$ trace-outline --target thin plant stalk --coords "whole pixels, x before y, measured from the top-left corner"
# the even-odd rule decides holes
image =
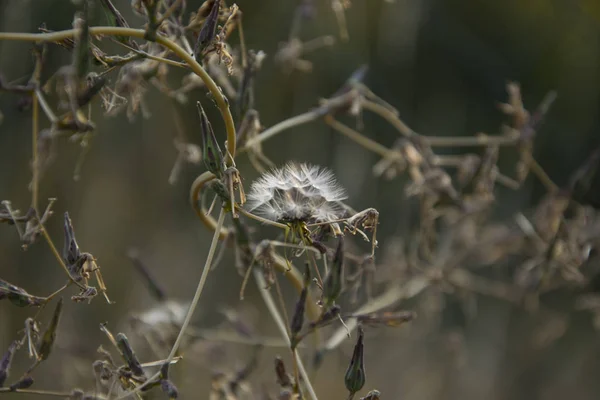
[[[225,211],[221,208],[217,223],[217,228],[214,233],[205,264],[195,293],[175,343],[167,359],[169,362],[175,357],[188,326],[199,301],[202,292],[210,269],[217,245],[220,228],[223,224],[225,216]]]
[[[175,342],[164,364],[168,364],[174,359],[188,328],[195,310],[198,304],[205,285],[206,280],[211,267],[216,248],[219,241],[219,234],[225,218],[225,210],[221,208],[209,250],[196,291],[190,305]],[[119,397],[118,399],[122,399],[139,392],[148,385],[160,377],[161,371],[159,371],[141,385],[138,386],[133,390]]]
[[[39,88],[35,90],[35,92],[36,96],[39,103],[46,116],[51,123],[54,124],[58,121],[56,116],[46,101],[44,96],[41,90]]]
[[[363,147],[384,157],[388,156],[392,151],[377,142],[372,140],[355,130],[349,127],[338,121],[328,114],[325,118],[325,122],[335,130],[354,141]]]
[[[267,225],[269,225],[282,229],[288,229],[287,225],[276,222],[259,216],[249,212],[243,208],[239,206],[236,205],[236,210],[240,212],[242,214],[247,217],[255,220]]]
[[[245,37],[243,27],[243,19],[241,16],[238,21],[238,31],[240,43],[242,66],[245,69],[247,66],[247,57],[246,48]]]
[[[314,111],[310,111],[299,115],[280,122],[274,125],[262,132],[258,135],[248,140],[244,146],[240,151],[244,152],[253,146],[262,142],[288,129],[311,122],[321,117],[321,114]]]
[[[40,395],[54,397],[59,397],[63,399],[72,397],[72,392],[64,392],[47,390],[31,389],[12,389],[9,387],[0,387],[0,393],[17,393],[33,395]],[[99,400],[103,400],[108,399],[104,395],[94,394],[95,398]]]
[[[291,342],[288,334],[288,330],[278,310],[269,290],[265,289],[266,283],[263,276],[259,271],[255,270],[253,274],[260,293],[266,306],[273,318],[281,334],[284,338],[289,346],[291,346]],[[299,372],[302,377],[311,400],[319,400],[311,384],[308,374],[296,349],[294,349],[293,352]]]
[[[34,93],[31,95],[32,99],[32,176],[31,189],[32,195],[31,206],[37,213],[38,205],[39,171],[38,143],[39,119],[39,107],[37,95]]]
[[[362,107],[380,116],[384,119],[388,121],[398,132],[404,136],[409,137],[417,134],[397,116],[394,112],[387,108],[377,103],[365,99],[362,103]]]

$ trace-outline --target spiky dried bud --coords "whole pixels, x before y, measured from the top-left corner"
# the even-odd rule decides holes
[[[22,389],[26,389],[32,386],[34,382],[34,379],[30,376],[26,376],[21,379],[10,386],[10,391],[14,391]]]
[[[277,382],[280,386],[284,388],[288,387],[292,388],[292,381],[290,375],[286,371],[285,365],[281,357],[277,356],[275,359],[275,370],[277,377]]]
[[[364,333],[361,326],[358,327],[358,339],[354,349],[353,355],[345,375],[345,386],[352,395],[361,390],[365,383],[366,379],[364,364],[364,347],[363,343]]]
[[[219,146],[210,122],[207,117],[199,101],[197,105],[200,117],[201,127],[201,131],[203,146],[203,158],[205,165],[209,171],[216,175],[220,179],[223,175],[225,170],[224,165],[224,160],[222,152]]]
[[[204,50],[209,46],[216,37],[219,14],[221,0],[213,0],[213,3],[209,13],[203,23],[196,42],[194,50],[194,56],[197,61],[201,62]]]
[[[327,306],[332,305],[341,293],[343,284],[343,275],[344,255],[343,236],[340,236],[329,274],[327,275],[323,284],[323,292],[324,304]]]
[[[160,381],[161,389],[170,399],[174,399],[178,398],[179,394],[177,387],[173,383],[169,378],[169,368],[170,364],[166,363],[161,367],[161,377]]]
[[[169,380],[161,380],[161,390],[167,395],[169,399],[174,399],[178,398],[179,394],[177,387]]]
[[[43,298],[31,295],[21,288],[10,283],[0,279],[0,300],[8,298],[11,303],[19,307],[39,306],[45,303],[47,301]]]
[[[338,219],[343,212],[338,205],[339,201],[346,199],[345,191],[336,181],[332,172],[325,168],[302,163],[302,164],[291,162],[282,167],[274,169],[264,174],[252,184],[248,197],[249,209],[270,220],[282,222],[295,222],[299,221],[311,223],[332,221]]]
[[[297,346],[297,335],[302,329],[304,322],[304,317],[306,304],[306,300],[308,292],[310,281],[310,267],[307,262],[305,273],[304,286],[300,294],[300,297],[296,305],[294,314],[291,323],[291,335],[292,333],[291,347],[294,348]]]
[[[64,244],[62,257],[73,278],[77,280],[81,279],[82,277],[80,272],[84,262],[86,261],[81,252],[76,240],[73,226],[68,212],[64,212],[64,223],[63,223],[65,243]]]
[[[13,341],[5,353],[0,360],[0,387],[2,387],[8,376],[10,371],[12,360],[16,351],[18,347],[18,341]]]
[[[140,376],[146,376],[143,369],[125,334],[119,333],[116,338],[117,345],[122,354],[124,359],[131,370],[135,375]]]

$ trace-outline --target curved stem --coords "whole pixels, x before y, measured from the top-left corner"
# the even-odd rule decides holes
[[[217,221],[208,214],[206,209],[199,203],[200,194],[205,185],[217,178],[213,173],[206,171],[195,179],[191,186],[190,193],[190,202],[192,207],[203,224],[211,231],[215,231],[217,226]],[[219,234],[219,240],[225,240],[229,234],[229,230],[221,226]]]
[[[170,50],[188,64],[191,69],[200,77],[212,95],[223,117],[227,134],[227,143],[228,151],[234,158],[236,153],[236,137],[235,126],[228,102],[217,85],[209,75],[195,59],[192,55],[187,52],[177,44],[166,37],[157,35],[156,42]],[[76,35],[79,30],[73,29],[47,33],[14,33],[0,32],[0,40],[30,41],[35,42],[55,42],[70,38]],[[120,27],[102,27],[90,27],[89,30],[90,35],[102,35],[135,37],[143,39],[146,33],[145,30]],[[227,161],[231,164],[231,159]]]

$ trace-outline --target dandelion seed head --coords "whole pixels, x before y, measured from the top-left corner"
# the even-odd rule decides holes
[[[334,174],[329,170],[323,167],[306,164],[292,163],[287,164],[281,168],[277,168],[265,173],[252,184],[248,196],[248,205],[250,210],[270,220],[281,222],[303,221],[311,223],[331,221],[339,218],[343,212],[337,202],[347,198],[344,190],[336,181]]]

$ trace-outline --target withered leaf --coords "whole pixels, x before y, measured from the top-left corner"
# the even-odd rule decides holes
[[[38,351],[38,355],[40,360],[46,360],[49,356],[56,338],[56,333],[60,319],[64,299],[60,298],[57,304],[51,321],[43,336],[39,345]]]
[[[39,306],[45,303],[47,299],[31,295],[21,288],[17,286],[11,284],[1,279],[0,280],[0,300],[7,298],[15,305],[21,307],[35,306]]]

